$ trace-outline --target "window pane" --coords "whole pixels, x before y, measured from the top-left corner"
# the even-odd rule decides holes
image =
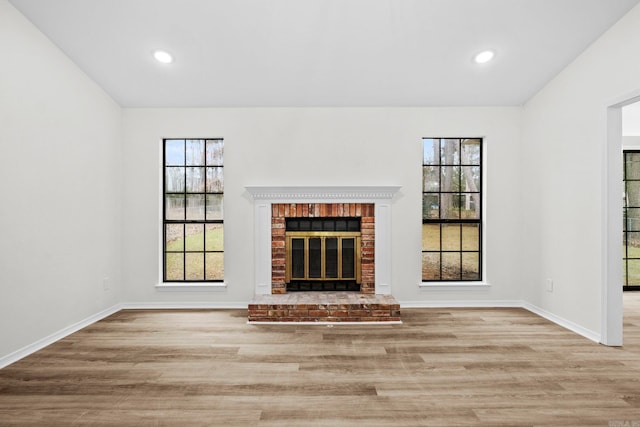
[[[184,251],[184,224],[166,224],[165,229],[165,233],[166,251]]]
[[[223,220],[223,194],[207,194],[206,197],[206,220]]]
[[[640,153],[625,152],[625,179],[628,180],[640,179]]]
[[[462,139],[462,164],[471,165],[481,165],[480,150],[480,144],[481,140],[477,139]]]
[[[178,194],[176,195],[165,195],[165,219],[170,220],[185,220],[185,196]]]
[[[479,225],[475,224],[464,224],[462,227],[462,250],[480,251],[479,242]]]
[[[631,286],[636,286],[640,285],[640,260],[632,259],[626,260],[626,272],[628,272],[627,277],[627,281],[626,285]]]
[[[204,168],[196,167],[190,167],[186,169],[186,192],[191,193],[204,193],[204,183],[205,179],[204,172]]]
[[[627,181],[625,186],[626,206],[631,207],[640,207],[640,181]]]
[[[440,224],[422,224],[422,250],[436,251],[440,250]]]
[[[441,224],[442,242],[442,250],[448,251],[457,250],[455,251],[461,250],[461,228],[460,224]]]
[[[440,269],[440,252],[434,253],[422,253],[422,280],[426,281],[431,280],[441,280]]]
[[[223,192],[224,185],[223,176],[223,168],[219,167],[207,167],[206,172],[206,193],[219,193]]]
[[[224,280],[224,255],[221,253],[205,253],[206,269],[206,280]]]
[[[624,226],[626,227],[625,230],[630,231],[640,231],[640,208],[626,208],[626,220]]]
[[[224,236],[223,234],[224,230],[222,224],[206,224],[205,241],[205,250],[210,251],[222,251],[224,247]]]
[[[165,192],[171,193],[172,192],[185,192],[185,167],[166,167],[165,184]]]
[[[186,217],[187,220],[204,220],[205,214],[204,216],[205,196],[203,195],[192,195],[188,194],[186,197],[187,208]]]
[[[479,199],[480,195],[477,193],[464,193],[460,194],[458,198],[461,212],[461,218],[466,219],[480,219],[480,206]]]
[[[186,240],[185,243],[185,251],[204,251],[204,224],[186,224],[185,227]]]
[[[165,140],[165,165],[178,165],[180,166],[185,164],[185,155],[184,150],[185,144],[184,140]]]
[[[461,254],[458,252],[454,253],[442,253],[442,280],[460,280],[461,278],[460,261],[461,263]]]
[[[186,140],[186,165],[190,165],[197,166],[204,165],[205,152],[204,150],[205,146],[204,144],[204,140]]]
[[[204,253],[185,253],[185,275],[187,280],[204,280]]]
[[[481,280],[480,273],[479,253],[475,252],[466,252],[462,254],[462,280]]]
[[[441,192],[459,192],[461,189],[460,171],[460,167],[456,166],[445,166],[441,168]]]
[[[460,219],[460,206],[459,200],[460,198],[458,194],[442,193],[441,196],[440,219]]]
[[[440,206],[439,199],[440,199],[439,194],[423,194],[423,219],[437,219],[440,217],[439,204]]]
[[[440,191],[440,168],[436,166],[423,166],[423,192],[436,192]]]
[[[640,232],[625,232],[626,237],[627,249],[628,253],[627,257],[632,258],[640,258]]]
[[[440,163],[440,139],[434,139],[425,138],[423,141],[423,165],[436,165]]]
[[[480,189],[480,166],[462,166],[461,169],[461,184],[460,189],[464,192],[478,192]]]
[[[184,280],[184,257],[183,253],[165,253],[165,272],[166,280]]]
[[[442,153],[441,164],[446,165],[460,165],[460,152],[459,154],[460,140],[458,139],[441,139],[441,145]]]
[[[210,166],[223,166],[223,140],[206,140],[206,164]]]

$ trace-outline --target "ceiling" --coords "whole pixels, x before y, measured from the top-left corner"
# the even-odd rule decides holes
[[[523,104],[640,0],[54,0],[9,0],[15,6],[123,107],[365,106],[506,106]],[[151,54],[156,49],[165,49],[174,55],[175,62],[167,66],[155,62]],[[494,61],[479,66],[471,60],[476,53],[489,48],[497,52]]]

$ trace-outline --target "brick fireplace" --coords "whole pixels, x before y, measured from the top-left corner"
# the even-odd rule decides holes
[[[394,194],[400,189],[396,186],[294,187],[279,187],[247,186],[247,190],[254,202],[254,234],[255,298],[249,305],[249,322],[274,321],[316,322],[363,321],[399,321],[399,305],[391,295],[391,205]],[[287,292],[285,276],[286,251],[285,247],[286,221],[291,218],[356,218],[360,224],[360,245],[359,249],[361,276],[359,292]]]
[[[360,268],[359,272],[361,277],[360,292],[367,294],[375,294],[375,219],[374,215],[375,205],[371,203],[272,203],[271,232],[272,294],[282,294],[286,292],[285,270],[286,262],[285,240],[286,230],[285,221],[290,218],[306,218],[310,219],[323,218],[356,218],[360,220],[360,246],[358,251],[359,257],[358,264]]]

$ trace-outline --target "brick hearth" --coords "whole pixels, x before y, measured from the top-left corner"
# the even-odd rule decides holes
[[[248,305],[248,319],[249,323],[258,322],[400,322],[400,304],[390,295],[365,294],[356,292],[291,292],[286,294],[257,295]]]

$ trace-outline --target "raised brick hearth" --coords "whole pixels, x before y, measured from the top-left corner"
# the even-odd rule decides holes
[[[400,304],[390,295],[382,295],[366,294],[355,292],[294,292],[285,294],[261,295],[256,296],[248,305],[248,318],[249,322],[342,322],[400,322]]]

